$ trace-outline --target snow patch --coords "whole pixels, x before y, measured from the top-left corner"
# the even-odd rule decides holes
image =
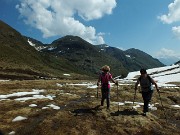
[[[44,92],[44,90],[40,90],[35,89],[34,88],[32,92],[18,92],[6,95],[0,95],[0,99],[4,99],[12,97],[19,97],[29,95],[33,95],[38,94],[42,92]]]
[[[28,41],[29,45],[33,46],[34,47],[35,47],[35,43],[34,45],[28,38]]]
[[[30,104],[29,107],[36,107],[38,105],[34,104]]]
[[[179,87],[173,84],[169,84],[167,83],[174,82],[180,82],[180,69],[179,65],[173,65],[169,66],[166,66],[157,68],[149,69],[148,68],[147,72],[157,83],[159,87],[172,88],[179,88]],[[140,72],[138,71],[133,71],[135,72],[130,72],[127,76],[127,77],[123,79],[118,79],[117,77],[117,79],[119,82],[119,84],[130,84],[135,83],[138,77],[139,75],[140,77]]]
[[[131,56],[130,55],[126,55],[126,57],[131,58]]]
[[[56,110],[59,110],[60,108],[60,107],[53,104],[49,104],[51,105],[46,105]]]
[[[180,105],[171,105],[171,106],[176,108],[180,108]]]
[[[18,116],[11,121],[14,122],[25,120],[28,119],[26,117]]]
[[[9,81],[11,80],[0,80],[0,82],[4,82]]]
[[[69,74],[62,74],[65,76],[72,76]]]
[[[42,99],[46,99],[53,100],[53,97],[49,95],[46,96],[42,95],[33,95],[33,97],[27,97],[17,98],[13,100],[20,101],[25,101],[29,100]]]
[[[12,131],[8,134],[10,135],[14,135],[15,133],[15,131]]]
[[[42,107],[42,109],[48,109],[49,107],[54,109],[55,110],[59,110],[60,108],[60,107],[53,104],[49,104],[51,105],[47,105],[47,107]]]
[[[57,83],[55,84],[59,87],[62,87],[64,85]]]
[[[49,47],[48,50],[51,51],[57,48],[58,47]]]
[[[136,108],[142,107],[140,105],[136,105],[132,107],[136,110],[138,109]]]

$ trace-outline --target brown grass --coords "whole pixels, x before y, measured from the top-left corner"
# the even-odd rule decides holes
[[[32,91],[32,89],[43,89],[46,91],[41,95],[54,95],[54,100],[44,99],[29,100],[24,102],[15,101],[16,96],[9,99],[11,100],[0,101],[0,134],[7,134],[14,130],[17,135],[78,135],[82,134],[87,135],[99,135],[103,134],[107,135],[111,134],[116,135],[124,135],[161,134],[180,134],[180,109],[171,107],[170,105],[179,103],[179,89],[162,89],[160,93],[165,110],[163,111],[163,109],[160,102],[158,93],[155,91],[153,96],[152,103],[158,103],[160,104],[155,106],[159,109],[155,111],[150,111],[147,117],[142,117],[142,106],[136,110],[132,110],[132,104],[127,104],[124,106],[119,106],[113,102],[133,101],[134,95],[134,86],[119,86],[119,94],[117,99],[117,88],[112,86],[111,93],[111,111],[106,111],[106,103],[104,107],[99,106],[100,102],[100,98],[96,98],[97,89],[90,89],[84,86],[75,86],[65,85],[68,83],[72,83],[91,82],[87,80],[31,80],[29,81],[16,81],[0,82],[0,95],[9,94],[16,92],[23,92]],[[45,109],[41,109],[50,104],[60,106],[60,110],[55,110],[51,108]],[[28,117],[27,119],[19,122],[12,122],[13,119],[18,116]],[[142,102],[141,93],[138,92],[135,101]],[[165,122],[164,112],[165,111],[168,120],[168,124]],[[36,104],[38,107],[29,107],[30,104]],[[62,87],[57,86],[57,83],[62,84]],[[100,89],[99,91],[99,97],[100,95]]]

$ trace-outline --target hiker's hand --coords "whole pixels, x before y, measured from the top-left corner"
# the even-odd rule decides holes
[[[97,84],[98,88],[100,86],[98,81]]]
[[[116,81],[115,84],[118,85],[118,81]]]
[[[160,90],[161,89],[157,88],[157,92],[160,92]]]

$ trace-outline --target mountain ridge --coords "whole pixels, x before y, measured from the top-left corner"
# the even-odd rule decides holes
[[[138,70],[142,67],[147,68],[162,66],[164,65],[156,60],[151,56],[139,50],[143,55],[148,57],[143,61],[150,61],[150,64],[146,64],[140,59],[132,59],[128,56],[132,55],[134,57],[137,52],[135,52],[131,49],[125,51],[106,45],[94,45],[77,36],[68,35],[53,41],[51,44],[44,44],[37,40],[30,37],[23,36],[13,28],[2,21],[0,21],[0,29],[1,27],[0,36],[1,59],[0,61],[2,72],[6,72],[1,74],[6,76],[10,70],[13,71],[11,75],[15,74],[15,71],[23,76],[32,76],[29,78],[37,78],[42,75],[45,76],[62,77],[63,72],[71,73],[75,75],[90,76],[95,77],[100,72],[100,68],[105,64],[111,66],[111,73],[115,76],[119,76],[126,77],[129,71]]]
[[[55,56],[37,51],[34,47],[29,45],[27,39],[14,29],[13,28],[2,21],[0,21],[0,73],[0,79],[37,79],[42,78],[40,77],[47,78],[62,77],[63,72],[67,72],[69,73],[73,72],[78,74],[80,73],[76,72],[76,68],[72,68],[72,65],[66,60],[62,58],[56,58]]]
[[[68,60],[76,66],[83,70],[88,74],[94,73],[92,74],[98,74],[99,71],[101,67],[105,64],[110,65],[111,68],[114,75],[117,75],[121,73],[125,75],[126,73],[127,75],[127,70],[123,67],[122,63],[115,58],[112,57],[103,53],[99,52],[99,49],[93,45],[87,42],[81,38],[76,36],[72,36],[68,35],[53,42],[47,48],[42,50],[42,52],[50,53],[51,54],[58,57],[62,57]]]

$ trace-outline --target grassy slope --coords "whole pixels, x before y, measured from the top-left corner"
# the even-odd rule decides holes
[[[32,79],[40,77],[38,76],[51,77],[62,77],[63,72],[70,73],[78,73],[75,67],[66,60],[62,58],[57,58],[54,56],[48,54],[48,55],[41,53],[37,51],[31,46],[28,44],[27,39],[26,39],[18,32],[6,24],[1,21],[0,22],[0,70],[0,77],[2,78],[6,78],[29,79],[27,78]]]

